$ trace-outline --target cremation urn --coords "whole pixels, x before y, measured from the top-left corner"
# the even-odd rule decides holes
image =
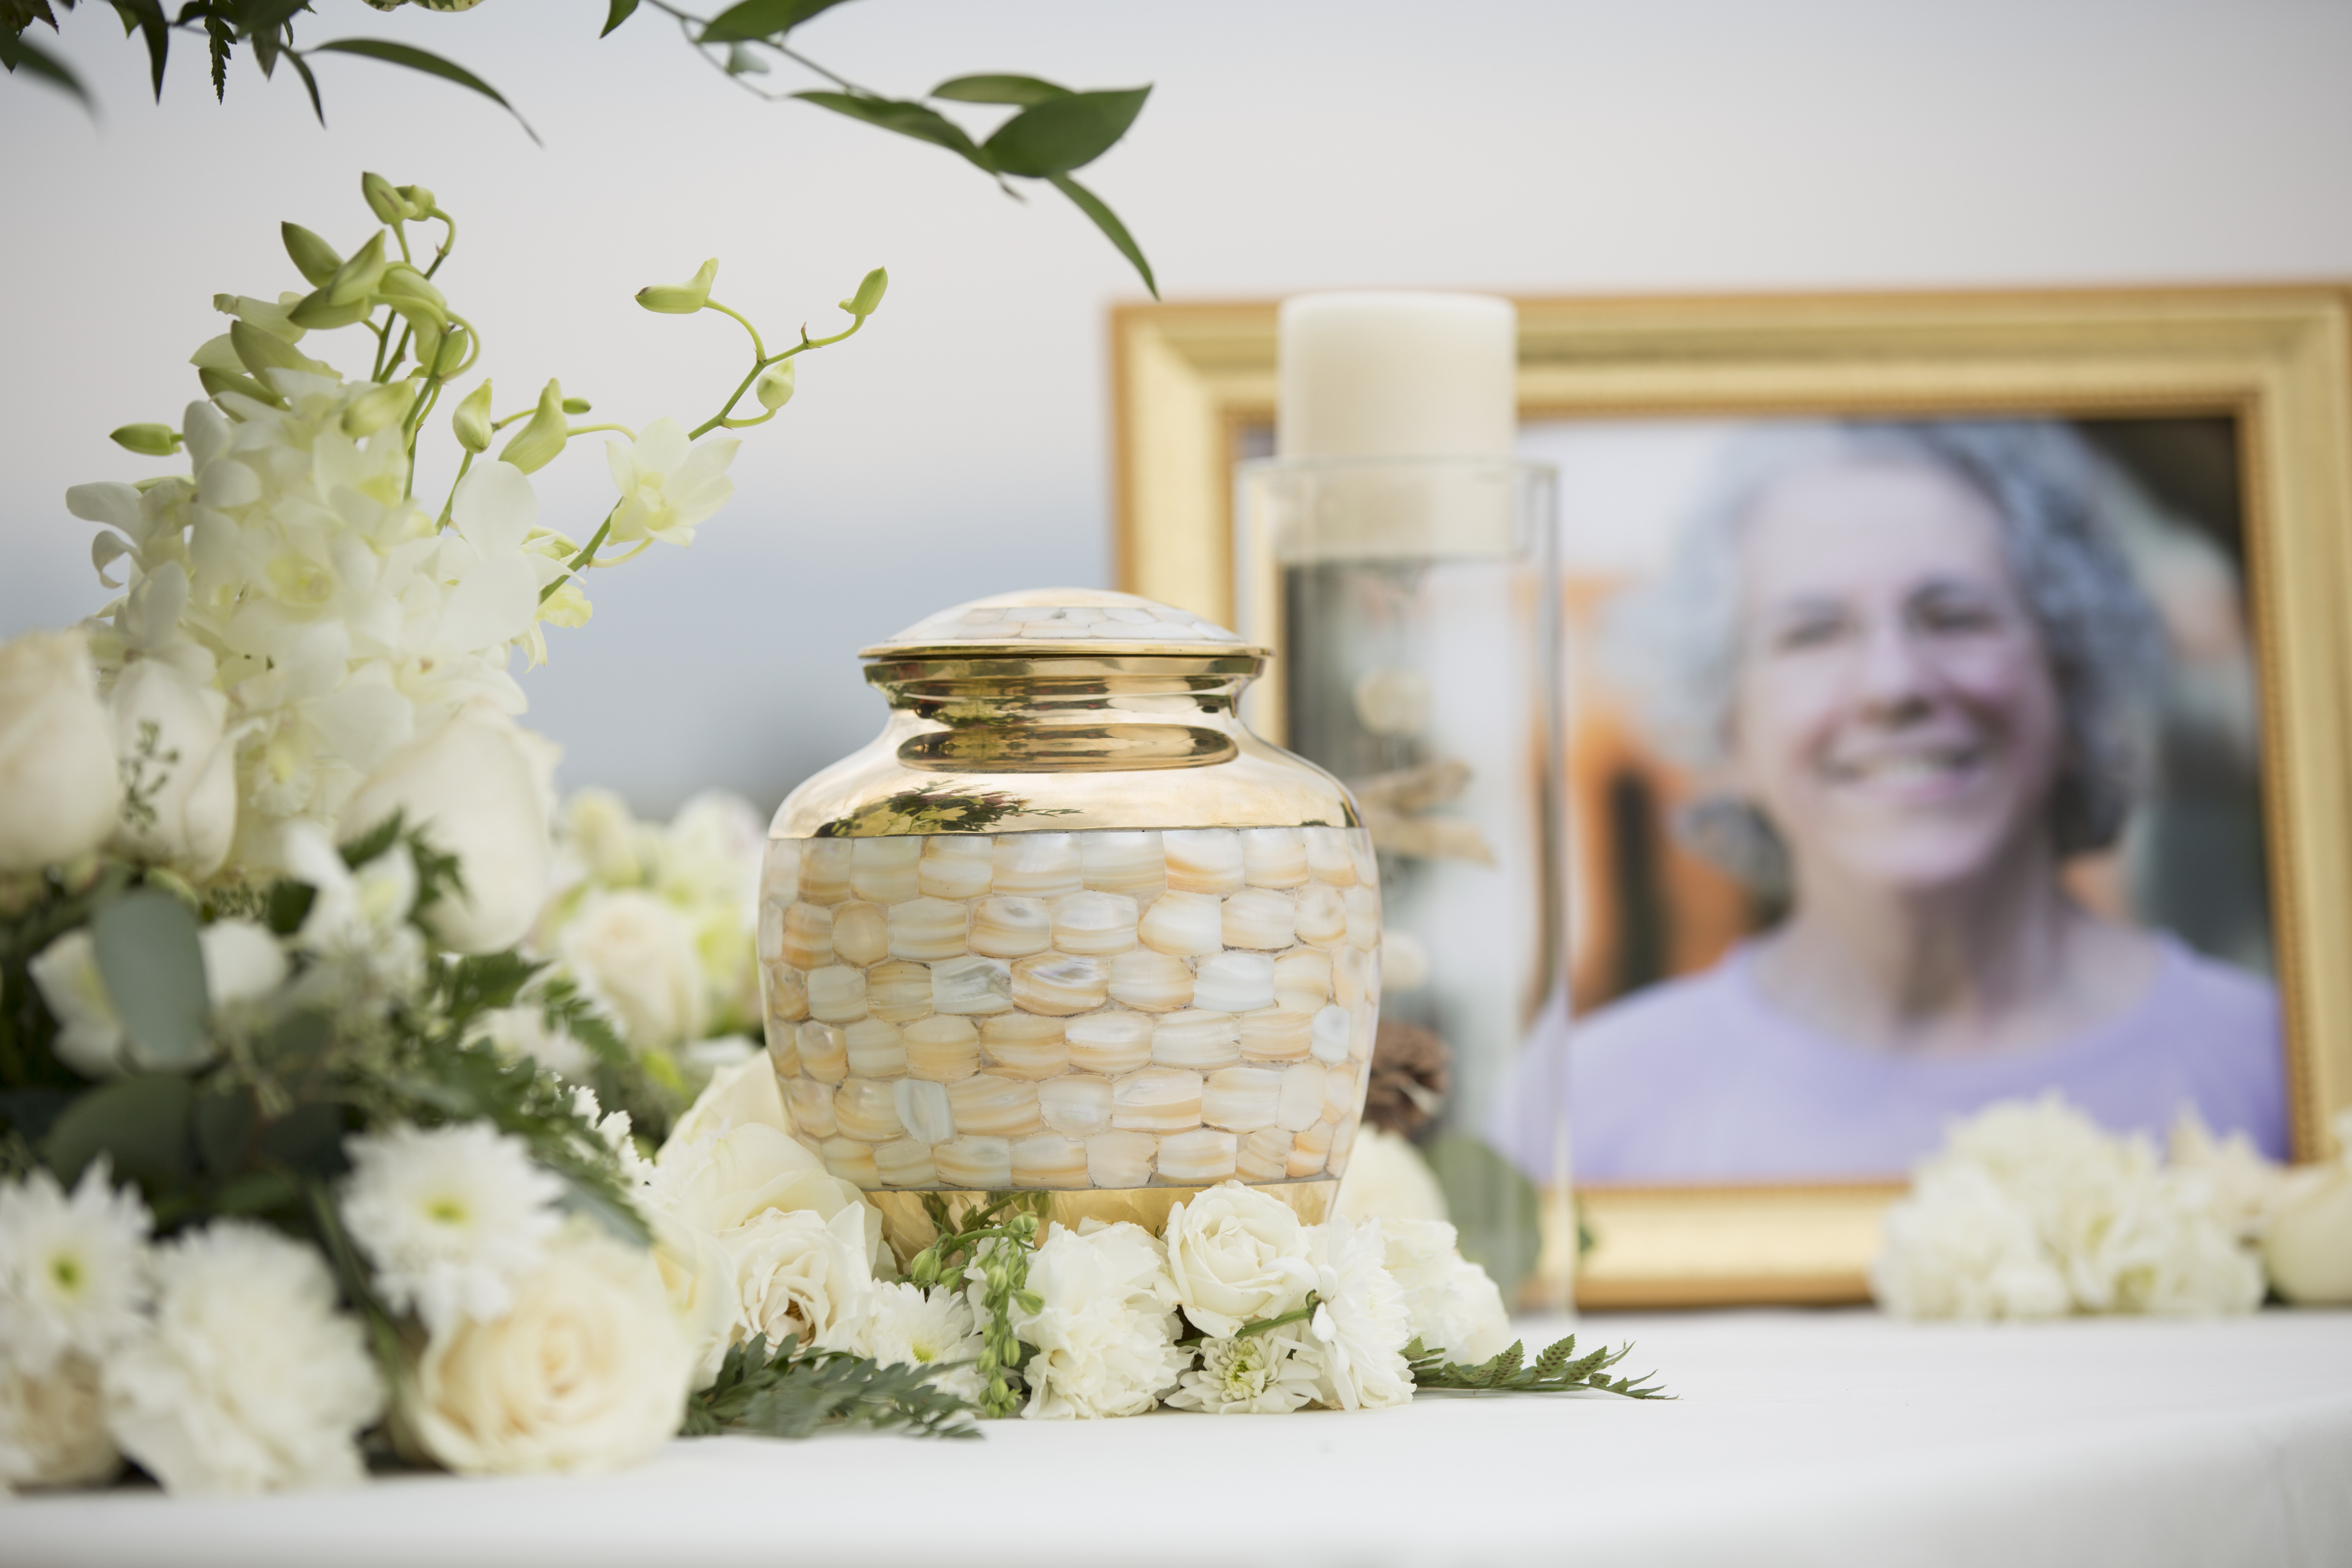
[[[1268,655],[1183,610],[1107,590],[1045,589],[988,597],[944,611],[860,654],[891,715],[877,740],[795,789],[773,819],[763,874],[758,939],[768,1047],[793,1127],[835,1173],[910,1220],[926,1193],[1052,1191],[1059,1214],[1155,1221],[1179,1198],[1232,1177],[1279,1192],[1312,1221],[1324,1217],[1359,1127],[1380,995],[1381,910],[1373,847],[1346,788],[1329,774],[1256,736],[1238,718],[1235,701]]]

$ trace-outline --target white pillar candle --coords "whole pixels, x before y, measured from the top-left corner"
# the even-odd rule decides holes
[[[1492,296],[1433,292],[1348,291],[1297,295],[1282,302],[1279,320],[1277,451],[1281,457],[1508,458],[1512,452],[1516,424],[1516,310],[1508,300]]]

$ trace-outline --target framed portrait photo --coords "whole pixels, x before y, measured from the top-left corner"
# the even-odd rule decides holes
[[[2106,1124],[2162,1131],[2180,1112],[2297,1163],[2332,1154],[2328,1121],[2352,1095],[2352,289],[2275,288],[1518,301],[1519,457],[1557,468],[1563,708],[1557,772],[1564,843],[1564,1022],[1529,1019],[1527,1049],[1560,1058],[1529,1081],[1564,1082],[1577,1206],[1587,1236],[1576,1295],[1586,1307],[1862,1300],[1884,1210],[1953,1117],[1990,1101],[2060,1092]],[[1233,624],[1249,562],[1234,533],[1236,468],[1273,450],[1276,306],[1179,303],[1123,308],[1113,315],[1118,586]],[[2020,979],[1967,968],[1993,947],[2050,968],[2042,1014],[2012,1037],[1969,1035],[1967,1002]],[[1958,1026],[1908,1029],[1921,994],[1959,995]]]

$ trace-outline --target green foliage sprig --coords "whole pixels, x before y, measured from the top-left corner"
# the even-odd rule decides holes
[[[1473,1392],[1563,1393],[1589,1389],[1636,1399],[1671,1399],[1647,1373],[1638,1379],[1609,1378],[1606,1370],[1622,1361],[1633,1348],[1631,1343],[1612,1351],[1605,1347],[1579,1358],[1575,1353],[1576,1339],[1572,1334],[1550,1345],[1531,1363],[1526,1362],[1523,1342],[1517,1342],[1485,1363],[1469,1367],[1446,1361],[1442,1352],[1429,1351],[1417,1337],[1404,1350],[1417,1390],[1440,1389]]]
[[[932,1379],[950,1366],[878,1365],[875,1361],[844,1352],[798,1349],[793,1336],[772,1350],[764,1336],[730,1347],[714,1384],[690,1396],[681,1431],[688,1436],[740,1432],[784,1438],[803,1438],[826,1427],[898,1431],[919,1436],[957,1438],[979,1436],[971,1404],[939,1386]]]
[[[1139,115],[1151,89],[1075,89],[1027,75],[995,73],[952,77],[917,98],[898,98],[861,86],[812,58],[793,38],[793,30],[845,0],[742,0],[709,16],[659,0],[649,5],[672,19],[698,55],[745,89],[770,100],[795,100],[948,151],[994,180],[1007,195],[1021,198],[1015,180],[1043,182],[1074,204],[1132,266],[1156,299],[1156,279],[1138,242],[1108,205],[1072,176],[1121,140]],[[159,101],[174,36],[203,39],[215,98],[225,100],[228,65],[243,47],[268,79],[282,61],[298,76],[321,124],[324,104],[310,60],[322,53],[364,58],[436,78],[497,102],[538,141],[519,110],[486,80],[451,59],[409,44],[357,36],[298,46],[296,19],[316,12],[315,0],[184,0],[173,14],[160,0],[109,0],[126,31],[144,43],[154,92]],[[71,13],[80,0],[0,0],[0,68],[43,79],[94,108],[89,89],[65,62],[26,32],[37,21],[57,30],[56,8]],[[943,103],[1009,108],[1014,111],[985,134],[977,134],[934,107]],[[780,62],[815,77],[821,86],[773,92],[756,84]],[[366,0],[375,10],[391,11],[408,2],[441,14],[469,10],[478,0]],[[640,10],[640,0],[605,0],[600,37],[609,36]]]
[[[983,1346],[977,1366],[989,1382],[981,1404],[982,1414],[992,1418],[1012,1415],[1020,1405],[1018,1369],[1028,1349],[1019,1339],[1011,1320],[1014,1307],[1033,1313],[1042,1309],[1042,1299],[1026,1288],[1029,1255],[1038,1241],[1051,1201],[1049,1193],[991,1193],[984,1202],[958,1217],[945,1195],[924,1193],[923,1205],[937,1234],[934,1241],[913,1258],[908,1275],[918,1287],[959,1289],[975,1272],[982,1289],[978,1312]]]

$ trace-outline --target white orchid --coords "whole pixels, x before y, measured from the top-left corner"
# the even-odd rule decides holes
[[[690,543],[695,528],[719,509],[734,491],[726,473],[740,444],[732,437],[718,437],[692,445],[677,421],[666,416],[652,423],[632,442],[607,441],[608,463],[622,499],[614,514],[609,538],[618,544],[656,540],[683,545]]]

